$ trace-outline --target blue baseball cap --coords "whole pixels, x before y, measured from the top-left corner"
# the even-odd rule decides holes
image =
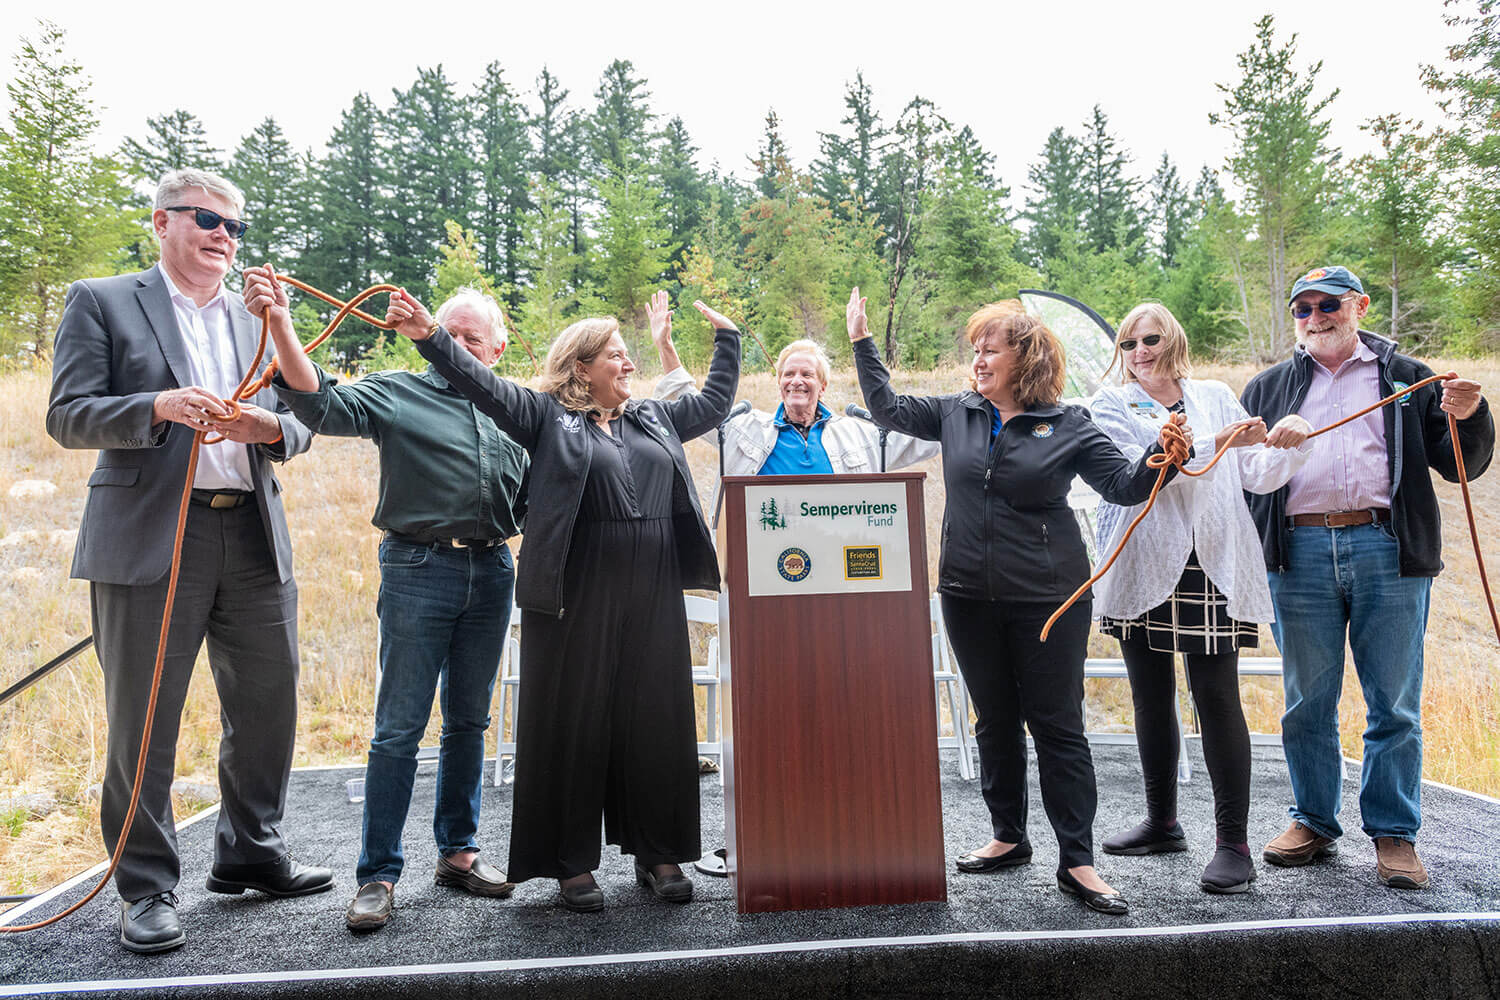
[[[1364,295],[1363,286],[1359,279],[1344,266],[1325,266],[1311,270],[1297,279],[1292,288],[1288,300],[1289,304],[1305,291],[1320,291],[1338,294],[1351,290]]]

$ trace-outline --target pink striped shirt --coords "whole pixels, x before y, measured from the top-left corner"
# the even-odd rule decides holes
[[[1313,440],[1311,457],[1289,480],[1286,507],[1287,515],[1391,507],[1391,484],[1382,412],[1378,410]],[[1361,339],[1352,355],[1332,373],[1309,354],[1311,378],[1307,396],[1297,412],[1318,430],[1381,399],[1377,357]]]

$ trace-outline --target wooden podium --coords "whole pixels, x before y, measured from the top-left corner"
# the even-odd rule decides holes
[[[724,477],[719,546],[727,589],[728,621],[721,621],[720,653],[724,689],[724,770],[728,867],[740,913],[946,900],[922,483],[925,473],[832,476]]]

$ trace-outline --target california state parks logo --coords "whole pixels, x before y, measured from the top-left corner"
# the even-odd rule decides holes
[[[811,559],[805,551],[796,547],[792,547],[783,551],[779,556],[777,562],[778,571],[783,578],[790,582],[797,583],[807,578],[811,569]]]

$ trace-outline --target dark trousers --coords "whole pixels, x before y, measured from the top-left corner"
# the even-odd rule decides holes
[[[1214,793],[1217,837],[1220,842],[1242,846],[1247,840],[1250,775],[1250,740],[1240,701],[1238,678],[1238,650],[1220,654],[1183,654],[1190,689],[1202,725],[1204,754]],[[1143,632],[1138,630],[1120,644],[1131,685],[1135,716],[1135,729],[1144,778],[1148,819],[1166,825],[1177,818],[1177,771],[1180,742],[1175,707],[1174,653],[1150,650]]]
[[[670,519],[585,523],[575,532],[565,574],[564,618],[523,611],[514,806],[507,874],[513,882],[537,877],[568,878],[599,867],[601,816],[606,840],[645,865],[686,862],[700,858],[696,730],[687,626]],[[545,558],[538,552],[521,558]]]
[[[976,740],[979,748],[981,787],[996,839],[1013,843],[1027,840],[1027,747],[1023,722],[1035,743],[1043,805],[1059,843],[1060,869],[1093,864],[1092,828],[1097,802],[1094,768],[1083,725],[1083,677],[1090,623],[1091,601],[1078,601],[1054,626],[1045,645],[1040,640],[1041,628],[1054,608],[1032,604],[967,600],[944,594],[941,602],[947,633],[976,709]]]
[[[295,736],[298,668],[296,584],[280,581],[255,503],[224,511],[192,504],[187,517],[180,575],[140,802],[115,879],[120,896],[128,901],[176,888],[180,871],[170,794],[181,713],[199,650],[207,639],[209,664],[221,704],[219,775],[222,800],[216,826],[215,859],[232,864],[251,864],[277,859],[287,851],[280,829]],[[167,586],[166,578],[153,585],[91,584],[91,607],[96,650],[103,672],[109,726],[101,804],[101,823],[106,847],[114,851],[128,806],[136,768]]]

